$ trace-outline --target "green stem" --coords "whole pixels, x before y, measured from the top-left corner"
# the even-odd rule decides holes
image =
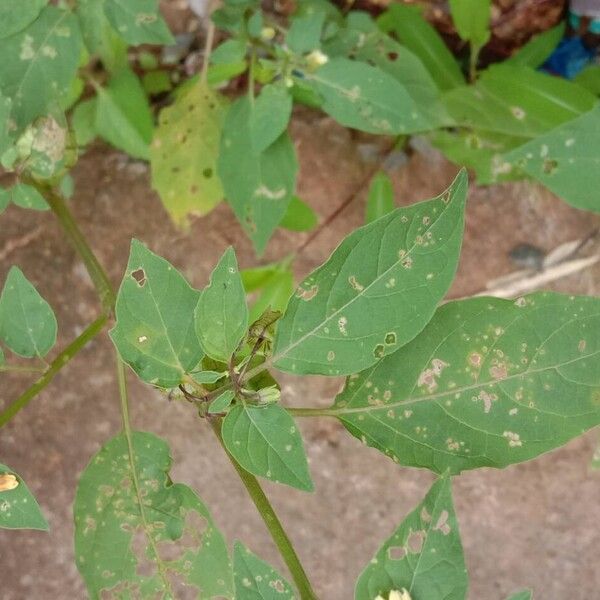
[[[469,70],[469,79],[471,83],[475,82],[477,78],[477,67],[479,55],[481,48],[481,46],[471,43],[470,51]]]
[[[101,332],[108,319],[108,315],[102,315],[86,328],[79,337],[78,337],[61,352],[49,366],[48,370],[16,400],[0,413],[0,427],[5,425],[39,393],[52,381],[54,377],[84,346]]]
[[[60,194],[52,189],[33,182],[35,186],[42,194],[59,221],[72,244],[82,260],[98,293],[103,309],[107,313],[112,312],[115,301],[115,294],[107,275],[89,245]]]
[[[221,432],[221,425],[222,419],[210,419],[211,426],[221,445],[238,474],[256,507],[287,566],[298,589],[301,600],[316,600],[317,596],[313,590],[306,574],[292,543],[287,535],[272,506],[256,478],[244,469],[228,451],[224,443]]]

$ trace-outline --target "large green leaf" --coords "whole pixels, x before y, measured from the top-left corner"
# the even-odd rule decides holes
[[[499,64],[491,67],[484,72],[476,84],[455,89],[445,94],[443,100],[450,114],[458,124],[484,131],[495,132],[513,136],[528,137],[535,137],[593,108],[597,101],[594,95],[569,81],[542,73],[525,66],[513,64]]]
[[[294,191],[298,166],[293,145],[287,133],[283,134],[262,153],[255,153],[249,128],[254,106],[247,96],[235,101],[230,107],[225,119],[218,163],[219,175],[223,184],[226,197],[241,224],[251,239],[258,253],[262,253],[271,235],[285,214]]]
[[[490,37],[490,31],[489,27],[491,14],[491,0],[449,0],[449,3],[454,24],[459,35],[463,40],[471,43],[474,47],[479,48],[486,44]]]
[[[233,583],[227,548],[207,509],[192,489],[185,485],[173,483],[169,475],[171,460],[167,443],[149,433],[133,432],[131,448],[123,433],[112,439],[94,456],[81,476],[74,505],[76,562],[92,600],[103,598],[108,592],[112,597],[131,598],[171,598],[188,597],[192,588],[199,598],[233,598]]]
[[[152,139],[154,126],[153,119],[149,103],[139,79],[130,69],[126,68],[115,74],[106,88],[97,86],[97,97],[95,115],[95,130],[97,134],[116,147],[136,158],[149,159],[149,145]]]
[[[24,357],[42,357],[46,355],[56,342],[57,328],[57,322],[53,311],[49,304],[44,300],[18,267],[12,266],[9,272],[0,297],[0,339],[15,353]]]
[[[151,44],[169,44],[174,42],[173,37],[159,12],[158,5],[158,0],[129,0],[125,2],[121,0],[103,0],[105,13],[108,19],[120,36],[130,45]]]
[[[290,26],[285,38],[286,46],[294,53],[300,54],[314,50],[319,48],[321,36],[326,17],[326,13],[325,8],[315,3],[299,3],[299,13],[291,17],[290,22]]]
[[[418,56],[429,72],[440,89],[447,90],[464,84],[464,78],[454,57],[436,30],[423,18],[419,7],[394,3],[389,8],[379,19],[380,26],[387,32],[394,32],[402,44]]]
[[[129,364],[144,381],[166,388],[175,387],[181,383],[184,376],[198,364],[203,354],[194,329],[194,310],[198,302],[199,294],[172,265],[146,248],[141,242],[133,239],[127,269],[120,287],[116,304],[116,325],[109,333],[123,360]]]
[[[0,463],[0,528],[11,529],[29,529],[48,530],[49,526],[35,498],[22,479],[7,466]]]
[[[204,215],[214,208],[223,198],[223,188],[216,171],[225,102],[223,98],[204,84],[197,82],[184,93],[177,96],[173,105],[162,110],[150,152],[152,172],[152,185],[157,190],[166,209],[177,224],[185,224],[189,214]]]
[[[225,252],[212,273],[209,284],[201,293],[195,311],[195,328],[201,346],[206,354],[213,359],[226,363],[236,350],[246,333],[248,325],[248,310],[245,293],[233,248],[229,247]]]
[[[511,56],[506,62],[523,65],[536,68],[543,64],[552,53],[564,36],[565,26],[565,22],[561,21],[558,25],[539,34],[534,36],[531,40]]]
[[[229,411],[223,422],[222,433],[224,442],[228,450],[244,469],[256,475],[306,491],[313,491],[313,485],[310,475],[301,436],[293,419],[285,409],[277,404],[258,407],[238,404]]]
[[[440,473],[448,469],[453,473],[480,467],[502,467],[530,459],[559,446],[600,423],[600,299],[589,297],[571,297],[550,293],[537,293],[514,301],[486,298],[478,298],[449,303],[440,308],[425,330],[411,343],[358,375],[350,377],[331,411],[356,436],[404,465],[427,468]]]
[[[323,98],[322,109],[342,125],[372,133],[392,135],[413,133],[430,129],[429,123],[419,110],[417,105],[402,84],[389,74],[364,62],[355,61],[340,57],[332,59],[315,72],[305,74],[305,79],[313,84],[314,88]]]
[[[39,116],[43,115],[50,104],[57,102],[65,89],[69,87],[78,67],[81,47],[81,37],[76,17],[69,11],[60,9],[53,6],[47,6],[33,22],[24,30],[8,38],[0,40],[0,87],[4,95],[12,99],[13,117],[18,127],[22,128]]]
[[[460,535],[452,498],[451,481],[450,476],[442,476],[434,483],[424,499],[403,521],[393,534],[381,547],[360,576],[356,585],[355,600],[372,600],[377,596],[388,598],[389,591],[407,592],[408,598],[430,600],[465,600],[468,581]]]
[[[255,555],[239,541],[234,544],[233,559],[233,564],[236,600],[293,600],[295,596],[290,585],[275,569]]]
[[[0,30],[0,39],[9,37],[25,28],[37,18],[41,11],[48,2],[48,0],[30,0],[24,1],[4,0],[0,4],[0,22],[3,26]]]
[[[329,375],[350,374],[363,369],[396,350],[420,332],[434,313],[437,304],[445,294],[454,276],[462,239],[464,206],[467,192],[467,176],[463,170],[447,191],[434,199],[396,210],[350,234],[334,252],[328,261],[305,279],[289,302],[288,308],[277,330],[274,352],[275,367],[296,374],[315,373]]]
[[[570,204],[578,208],[600,212],[600,198],[598,194],[600,186],[600,106],[591,111],[552,130],[505,155],[505,161],[518,167],[547,187]]]

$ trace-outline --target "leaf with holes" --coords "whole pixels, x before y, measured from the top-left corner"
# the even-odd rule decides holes
[[[227,362],[236,350],[244,337],[248,326],[248,312],[245,293],[233,248],[229,247],[225,252],[212,273],[209,284],[201,293],[195,311],[195,328],[201,346],[206,354],[217,361]]]
[[[567,202],[577,208],[600,212],[600,198],[597,193],[600,186],[600,140],[598,134],[600,130],[600,106],[595,109],[535,139],[505,155],[505,160],[533,177]]]
[[[379,172],[373,178],[370,185],[367,200],[365,220],[367,224],[389,213],[394,210],[394,194],[392,182],[387,174],[383,172]]]
[[[224,442],[228,450],[242,467],[253,474],[306,491],[313,491],[313,485],[308,468],[306,456],[300,434],[294,420],[284,408],[276,404],[258,407],[238,404],[231,409],[223,421],[222,433]]]
[[[158,0],[128,0],[124,3],[120,0],[104,0],[104,8],[106,16],[119,35],[130,45],[151,44],[173,44],[174,40],[165,22],[159,12],[158,5]]]
[[[197,366],[203,354],[194,329],[194,311],[200,295],[171,264],[149,250],[140,241],[132,240],[129,262],[119,290],[116,305],[116,324],[109,334],[121,356],[144,381],[165,388],[175,387],[181,383],[185,374]]]
[[[420,7],[395,3],[390,5],[389,9],[380,17],[378,23],[384,31],[394,33],[402,44],[417,56],[425,66],[436,83],[440,90],[447,90],[464,84],[464,78],[456,60],[435,28],[423,18]]]
[[[293,600],[295,596],[290,585],[275,569],[255,555],[240,542],[235,542],[233,553],[233,565],[236,600]]]
[[[226,197],[241,224],[251,239],[257,252],[261,255],[269,239],[285,214],[294,192],[298,167],[294,149],[288,134],[284,133],[263,152],[258,154],[254,152],[249,126],[253,109],[252,104],[246,96],[235,101],[230,107],[225,119],[218,163],[219,175],[223,184]]]
[[[27,28],[8,38],[0,40],[0,87],[4,95],[12,99],[12,114],[18,128],[22,128],[39,116],[43,115],[50,104],[58,101],[65,89],[69,87],[78,67],[82,42],[77,20],[71,12],[48,5]]]
[[[154,126],[152,113],[146,96],[142,86],[136,75],[130,69],[123,69],[114,75],[106,88],[98,86],[95,110],[95,132],[111,144],[136,158],[149,159],[149,145],[152,139]]]
[[[390,591],[395,590],[401,593],[404,589],[408,594],[408,598],[434,600],[464,600],[467,591],[468,581],[462,546],[453,503],[450,476],[439,477],[424,499],[403,521],[393,534],[382,546],[358,579],[355,592],[355,600],[372,600],[378,595],[387,598]]]
[[[514,64],[500,64],[492,66],[485,71],[474,85],[460,87],[446,93],[442,99],[450,115],[459,125],[476,129],[485,132],[493,132],[510,136],[534,138],[592,109],[597,101],[594,95],[569,81],[543,73],[522,65]]]
[[[534,458],[565,443],[600,423],[600,298],[568,296],[550,293],[537,293],[512,301],[489,298],[478,298],[448,303],[439,309],[427,327],[413,342],[358,375],[350,377],[331,410],[354,435],[404,465],[427,468],[439,473],[448,469],[453,473],[481,467],[500,468]]]
[[[439,301],[443,298],[454,276],[461,246],[467,185],[467,173],[462,170],[448,190],[434,199],[398,209],[355,231],[343,240],[328,261],[305,279],[291,299],[277,330],[274,349],[274,364],[279,369],[296,374],[344,375],[360,371],[401,347],[417,335],[431,318]]]
[[[47,531],[49,526],[35,498],[28,488],[23,480],[6,465],[0,464],[0,529],[34,529]]]
[[[150,152],[152,175],[152,185],[158,192],[165,207],[176,224],[185,225],[190,214],[204,215],[212,210],[223,198],[223,190],[221,182],[216,173],[216,169],[225,103],[224,98],[204,84],[197,82],[184,93],[177,96],[173,105],[162,110],[160,114],[158,127],[155,132]]]
[[[168,446],[163,440],[149,433],[133,432],[131,449],[124,434],[111,439],[92,459],[80,478],[74,506],[76,563],[92,599],[100,599],[110,590],[110,595],[128,597],[180,597],[192,590],[201,598],[233,598],[233,583],[227,548],[207,509],[193,490],[186,485],[173,483],[169,475],[171,460]]]
[[[49,304],[44,300],[18,267],[12,266],[9,272],[0,297],[0,338],[14,353],[24,357],[44,357],[55,344],[57,332],[57,322],[53,311]]]
[[[391,135],[407,134],[430,129],[430,125],[420,112],[417,106],[402,84],[385,72],[365,63],[342,58],[333,58],[315,72],[305,74],[305,78],[323,98],[322,109],[342,125],[371,133]]]

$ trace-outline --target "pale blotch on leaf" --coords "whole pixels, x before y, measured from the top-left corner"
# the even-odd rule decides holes
[[[0,492],[10,491],[18,487],[19,483],[18,479],[14,474],[8,473],[0,474]]]
[[[431,367],[426,369],[420,373],[417,383],[418,387],[426,386],[428,392],[431,393],[437,389],[438,385],[438,379],[441,375],[444,369],[450,365],[443,360],[435,358],[431,362]]]
[[[507,439],[509,447],[513,448],[522,446],[522,442],[520,439],[520,435],[516,433],[509,431],[503,431],[503,437]]]

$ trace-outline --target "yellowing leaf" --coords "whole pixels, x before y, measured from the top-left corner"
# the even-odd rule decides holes
[[[202,83],[195,83],[184,93],[178,96],[173,105],[160,112],[159,122],[150,151],[152,174],[152,184],[159,194],[166,209],[176,224],[185,225],[189,214],[204,215],[212,210],[222,199],[223,191],[216,166],[218,156],[225,101],[221,96]]]

